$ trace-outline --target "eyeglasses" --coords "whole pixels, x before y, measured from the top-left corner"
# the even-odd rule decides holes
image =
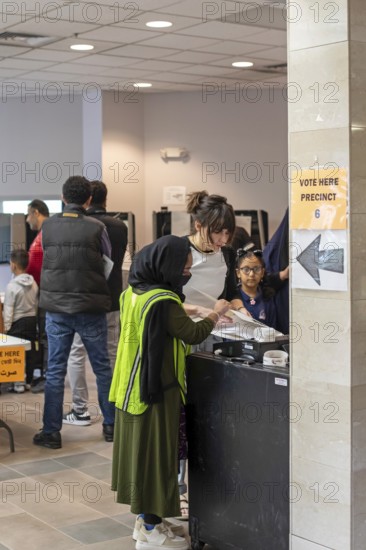
[[[238,258],[245,257],[243,256],[248,256],[250,257],[254,255],[254,256],[258,257],[262,257],[264,255],[263,254],[262,250],[258,249],[252,250],[248,250],[245,248],[239,248],[236,253]]]
[[[263,267],[261,266],[256,266],[252,267],[246,266],[244,266],[238,269],[246,275],[249,275],[252,270],[254,274],[259,274],[263,269]]]

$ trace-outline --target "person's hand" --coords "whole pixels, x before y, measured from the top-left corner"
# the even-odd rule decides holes
[[[197,316],[203,319],[207,317],[212,311],[211,309],[203,307],[204,306],[196,306],[196,316]]]
[[[214,307],[213,310],[216,313],[221,317],[223,315],[231,308],[231,304],[227,300],[221,299],[216,302]]]
[[[251,315],[249,311],[245,308],[242,301],[238,299],[235,299],[231,301],[231,309],[232,309],[250,317],[251,317]]]
[[[237,309],[237,311],[249,317],[252,317],[251,313],[243,306],[241,306],[241,307]]]
[[[231,317],[224,315],[231,307],[231,303],[223,299],[219,299],[215,304],[213,310],[209,311],[208,317],[216,324],[214,325],[225,323],[232,323],[233,321]]]
[[[289,278],[289,267],[288,265],[285,269],[279,272],[279,276],[281,280],[282,281],[283,281]]]

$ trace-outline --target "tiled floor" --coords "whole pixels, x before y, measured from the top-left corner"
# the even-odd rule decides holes
[[[19,395],[5,392],[4,385],[0,397],[0,417],[9,424],[13,431],[15,440],[15,453],[10,452],[7,433],[4,429],[0,429],[0,550],[38,550],[46,548],[53,550],[73,550],[85,547],[91,550],[131,550],[136,547],[131,535],[135,517],[129,513],[129,507],[115,502],[114,493],[110,490],[112,443],[106,443],[102,437],[102,426],[96,402],[96,391],[92,373],[89,377],[90,405],[89,409],[93,418],[92,426],[80,427],[65,425],[62,430],[63,448],[56,451],[32,445],[32,436],[42,427],[43,394],[34,395],[30,391]],[[65,394],[65,411],[70,409],[70,392],[67,386]]]

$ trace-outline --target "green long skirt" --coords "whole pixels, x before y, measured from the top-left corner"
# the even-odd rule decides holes
[[[117,502],[126,504],[130,504],[132,514],[148,513],[163,517],[172,517],[180,515],[178,483],[178,447],[179,421],[181,397],[179,388],[173,387],[164,393],[164,400],[160,403],[151,405],[144,414],[136,416],[116,409],[116,419],[114,435],[112,474],[112,490],[117,491]]]

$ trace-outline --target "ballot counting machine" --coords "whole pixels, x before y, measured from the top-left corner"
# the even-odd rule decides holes
[[[256,362],[262,362],[264,353],[273,350],[283,350],[289,352],[289,335],[283,335],[275,337],[274,341],[259,341],[254,339],[233,340],[229,340],[213,344],[213,351],[215,355],[219,355],[230,358],[234,357]]]

